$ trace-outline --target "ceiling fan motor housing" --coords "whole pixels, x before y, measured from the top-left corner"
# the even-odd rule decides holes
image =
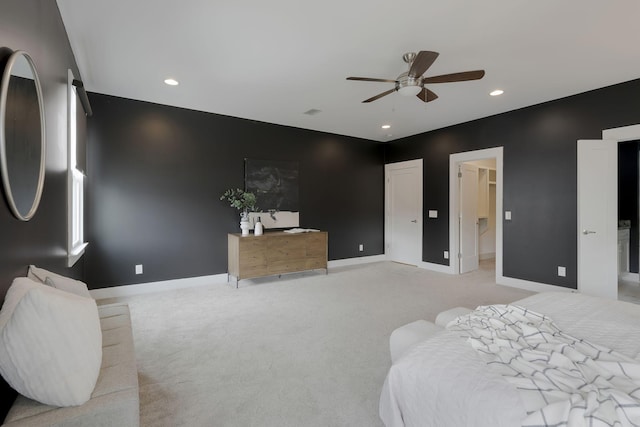
[[[404,72],[396,79],[395,88],[399,93],[409,95],[416,95],[422,88],[422,76],[413,77],[409,76],[408,72]]]

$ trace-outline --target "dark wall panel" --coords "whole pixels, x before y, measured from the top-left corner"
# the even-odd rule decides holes
[[[602,137],[602,130],[640,123],[640,80],[635,80],[562,99],[398,140],[386,146],[385,161],[389,163],[420,158],[424,158],[424,209],[438,209],[440,213],[438,221],[424,219],[422,259],[427,262],[448,265],[442,254],[449,248],[448,217],[449,213],[448,174],[449,157],[452,153],[504,146],[504,210],[512,210],[513,220],[503,222],[504,276],[573,288],[577,288],[577,221],[576,140],[581,139],[598,139]],[[567,277],[557,277],[558,265],[567,266]]]
[[[300,227],[323,229],[329,231],[329,258],[336,259],[383,253],[383,173],[383,145],[371,141],[263,123],[92,93],[90,98],[94,114],[89,120],[88,239],[85,279],[92,288],[226,273],[227,258],[227,232],[239,232],[239,214],[218,198],[227,188],[244,186],[244,158],[299,162]],[[144,264],[144,275],[135,275],[135,264]],[[359,243],[364,244],[365,252],[358,252]]]
[[[26,274],[28,264],[34,263],[71,276],[80,277],[82,273],[82,261],[71,271],[66,270],[66,154],[66,91],[67,69],[71,68],[79,77],[75,62],[60,15],[55,2],[40,0],[7,0],[0,3],[0,63],[3,67],[13,50],[25,50],[31,55],[37,68],[44,95],[47,149],[46,174],[40,207],[30,222],[22,222],[13,217],[9,209],[3,189],[0,207],[0,298],[3,298],[14,277]]]
[[[13,217],[9,210],[3,190],[0,203],[0,300],[2,300],[14,277],[26,275],[28,265],[32,263],[72,276],[81,277],[82,265],[81,260],[73,270],[66,269],[66,144],[66,91],[67,69],[71,68],[79,77],[75,62],[59,12],[54,1],[38,0],[3,0],[0,5],[0,71],[4,69],[4,64],[13,50],[25,50],[31,55],[38,71],[44,95],[47,149],[46,174],[41,204],[33,219],[28,222],[22,222]],[[4,382],[0,380],[0,418],[3,418],[15,395]]]

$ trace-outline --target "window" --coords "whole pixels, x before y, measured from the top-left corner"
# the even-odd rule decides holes
[[[75,86],[73,73],[69,69],[68,78],[68,197],[68,267],[73,266],[84,253],[87,244],[84,240],[84,190],[85,176],[84,172],[86,160],[84,156],[86,143],[86,115]]]

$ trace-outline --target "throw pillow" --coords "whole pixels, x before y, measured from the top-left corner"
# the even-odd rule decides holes
[[[9,384],[22,395],[45,404],[57,406],[71,406],[83,404],[90,398],[98,378],[102,359],[102,337],[98,312],[95,301],[37,283],[27,278],[15,278],[7,293],[0,314],[0,373]]]
[[[73,293],[84,297],[91,298],[87,285],[84,282],[63,276],[35,266],[30,264],[29,268],[27,278],[37,282],[49,285],[61,290]]]
[[[77,280],[65,278],[60,278],[46,277],[45,282],[46,285],[50,286],[63,291],[68,292],[87,298],[92,298],[90,294],[86,285],[82,282]]]

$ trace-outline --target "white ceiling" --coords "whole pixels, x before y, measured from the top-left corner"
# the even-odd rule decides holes
[[[482,1],[440,0],[327,0],[311,2],[295,0],[216,0],[57,0],[84,83],[89,91],[290,126],[383,141],[392,140],[625,81],[640,78],[640,0],[486,0]],[[407,69],[401,57],[406,51],[433,50],[441,54],[425,76],[485,68],[485,78],[477,81],[430,85],[440,98],[429,103],[395,93],[367,105],[360,101],[393,87],[391,83],[345,81],[347,75],[394,79]],[[175,77],[181,84],[173,88],[162,83],[166,77]],[[487,94],[498,87],[506,92],[498,98]],[[311,116],[302,113],[315,108],[322,112]],[[381,130],[381,124],[391,124],[391,130]]]

